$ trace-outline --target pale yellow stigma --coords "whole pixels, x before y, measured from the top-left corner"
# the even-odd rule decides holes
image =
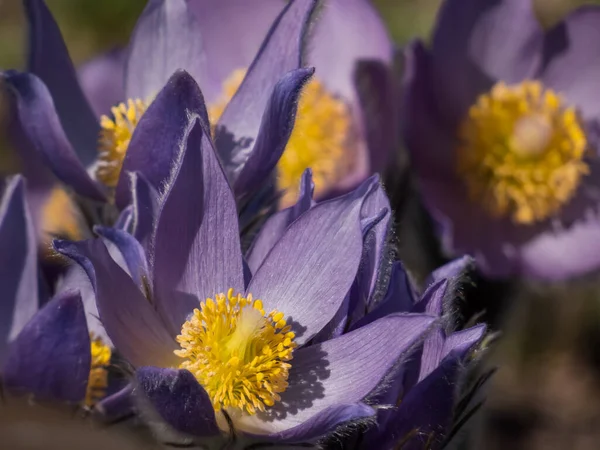
[[[108,376],[107,369],[110,363],[111,355],[111,351],[110,347],[103,343],[101,339],[90,336],[91,346],[91,365],[85,401],[85,405],[90,408],[93,406],[106,395],[106,391],[108,387]]]
[[[117,185],[123,161],[133,133],[141,117],[149,105],[141,99],[129,99],[126,103],[122,103],[110,109],[114,118],[103,115],[100,120],[101,129],[99,140],[99,148],[98,165],[96,171],[96,178],[108,187],[113,188]]]
[[[183,324],[181,334],[176,338],[182,350],[176,350],[174,354],[186,360],[180,364],[180,368],[189,370],[203,387],[209,396],[216,411],[223,409],[237,409],[249,414],[254,414],[258,411],[263,411],[280,400],[279,394],[286,390],[292,352],[295,347],[294,334],[286,323],[283,313],[275,311],[265,314],[261,300],[253,300],[251,295],[244,297],[230,289],[227,294],[217,294],[214,300],[209,298],[193,311],[192,317]]]
[[[479,203],[494,217],[510,217],[516,224],[532,224],[550,217],[558,212],[575,194],[583,176],[590,172],[585,160],[587,140],[582,123],[575,109],[567,105],[560,96],[537,81],[526,81],[518,85],[508,86],[501,82],[495,85],[489,93],[480,96],[475,104],[469,109],[467,117],[460,127],[460,144],[457,151],[457,171],[466,184],[471,199]]]
[[[295,200],[298,184],[305,169],[312,168],[316,197],[336,185],[353,169],[356,151],[356,144],[352,142],[352,117],[350,109],[346,103],[329,93],[321,82],[314,78],[305,86],[299,102],[294,128],[284,152],[278,164],[278,187],[282,194],[281,206],[290,206]],[[210,123],[215,124],[243,80],[245,74],[245,70],[236,70],[225,82],[221,99],[209,108]]]

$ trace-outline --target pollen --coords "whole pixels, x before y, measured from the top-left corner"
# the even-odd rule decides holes
[[[111,355],[111,348],[103,342],[100,338],[94,338],[91,334],[90,338],[91,344],[91,364],[85,401],[85,406],[91,408],[106,395],[106,391],[108,387],[108,374],[107,369],[110,363]]]
[[[342,100],[331,94],[318,79],[313,78],[305,87],[299,101],[294,128],[277,168],[278,175],[277,186],[282,195],[281,207],[289,206],[294,202],[298,184],[305,169],[312,168],[316,197],[335,186],[354,168],[356,156],[356,147],[352,140],[352,114],[348,105]],[[208,108],[210,122],[214,125],[223,112],[227,104],[239,87],[245,76],[245,70],[239,68],[224,82],[223,91],[220,99]]]
[[[226,295],[221,293],[200,303],[200,309],[195,309],[190,319],[183,324],[181,334],[176,338],[182,349],[174,352],[184,360],[179,367],[190,371],[207,392],[216,411],[223,409],[234,409],[251,415],[270,407],[280,400],[279,394],[285,391],[288,385],[287,380],[291,364],[292,354],[295,347],[294,335],[281,312],[273,311],[266,313],[260,300],[253,300],[252,296],[243,297],[230,289]]]
[[[141,117],[147,109],[148,105],[145,101],[138,99],[129,99],[126,103],[122,103],[112,108],[111,107],[112,119],[104,114],[100,120],[101,129],[99,139],[98,154],[98,162],[96,170],[96,175],[97,179],[109,188],[113,188],[117,185],[123,161],[133,133]]]
[[[556,214],[575,194],[583,177],[589,173],[589,168],[585,161],[587,150],[587,138],[580,118],[574,108],[568,105],[560,95],[536,81],[526,81],[516,85],[496,84],[489,93],[480,96],[471,108],[459,131],[460,143],[457,150],[457,172],[465,183],[471,200],[477,202],[493,217],[508,217],[518,225],[530,225],[549,218]]]

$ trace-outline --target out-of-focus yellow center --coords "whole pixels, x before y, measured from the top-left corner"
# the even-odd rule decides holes
[[[313,78],[305,87],[300,99],[293,131],[277,167],[278,171],[277,185],[282,194],[281,206],[290,206],[295,200],[299,181],[306,168],[312,168],[316,196],[331,189],[351,171],[354,164],[356,147],[351,138],[352,118],[350,109],[346,103],[328,92],[320,81]],[[246,70],[238,69],[224,82],[222,97],[208,108],[209,117],[212,124],[216,124],[227,104],[236,92],[244,78]]]
[[[101,128],[99,140],[98,157],[98,164],[96,170],[96,176],[98,180],[108,187],[113,188],[117,185],[123,161],[133,133],[141,117],[148,107],[148,103],[139,99],[129,99],[126,103],[122,103],[112,108],[111,107],[112,119],[105,115],[101,117],[100,122]]]
[[[251,295],[244,297],[230,289],[227,294],[216,294],[215,300],[209,298],[193,311],[192,317],[183,324],[181,333],[177,338],[182,350],[176,350],[174,354],[186,360],[180,364],[180,368],[189,370],[208,393],[215,410],[226,409],[237,409],[248,414],[254,414],[258,411],[263,411],[280,400],[279,393],[286,391],[292,353],[295,346],[294,335],[281,312],[273,311],[266,314],[260,300],[253,300]]]
[[[460,144],[457,151],[457,171],[466,184],[471,199],[480,203],[493,217],[510,217],[516,224],[532,224],[550,217],[574,196],[582,178],[589,173],[589,168],[584,159],[587,147],[587,139],[580,119],[574,108],[565,104],[564,100],[552,90],[545,89],[539,81],[526,81],[517,85],[496,84],[489,93],[480,96],[477,101],[469,110],[466,118],[460,128]]]
[[[103,343],[102,339],[90,336],[91,346],[91,365],[85,401],[85,406],[91,408],[106,395],[106,390],[108,386],[108,375],[107,370],[111,357],[111,351],[110,347]]]
[[[61,187],[57,185],[51,192],[43,207],[40,218],[40,228],[45,235],[43,238],[49,241],[57,237],[69,238],[71,240],[81,240],[83,237],[81,226],[82,219],[72,199],[66,191]]]

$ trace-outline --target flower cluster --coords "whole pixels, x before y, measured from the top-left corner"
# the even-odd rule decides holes
[[[125,421],[162,444],[211,448],[311,447],[318,448],[439,449],[447,445],[463,422],[467,376],[491,341],[481,314],[470,314],[480,299],[472,280],[567,279],[600,269],[597,175],[596,146],[599,113],[593,87],[600,81],[600,8],[580,8],[548,31],[537,22],[531,0],[444,0],[429,46],[417,40],[398,53],[369,0],[148,0],[126,48],[106,54],[76,70],[54,19],[43,0],[23,0],[30,31],[27,69],[0,72],[12,105],[9,131],[22,162],[22,172],[6,180],[0,207],[0,375],[3,397],[74,408],[89,422]],[[439,243],[443,257],[424,274],[402,259],[406,205],[390,186],[411,189],[398,162],[402,140],[409,154],[410,167],[431,228],[430,244],[417,250],[425,254]],[[396,74],[395,59],[403,59],[404,73]]]

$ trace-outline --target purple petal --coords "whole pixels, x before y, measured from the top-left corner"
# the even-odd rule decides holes
[[[60,121],[68,139],[75,149],[84,166],[89,166],[95,161],[99,127],[98,122],[80,87],[76,73],[59,29],[43,0],[25,0],[24,4],[29,27],[29,43],[28,70],[41,79],[48,89],[54,102]]]
[[[248,253],[247,262],[252,273],[255,273],[264,260],[268,253],[282,236],[289,225],[313,206],[313,200],[314,184],[312,180],[312,170],[306,169],[302,176],[298,201],[292,206],[276,213],[267,220],[260,230]]]
[[[383,378],[423,336],[435,319],[424,315],[389,315],[388,316],[364,327],[321,344],[305,347],[295,351],[288,381],[290,386],[281,396],[281,401],[269,409],[267,413],[244,417],[234,421],[235,426],[243,430],[260,429],[266,433],[279,433],[302,424],[327,408],[337,405],[346,405],[360,402],[372,391],[376,388]]]
[[[541,233],[523,246],[518,255],[519,271],[527,277],[550,280],[563,280],[597,270],[600,265],[600,256],[594,244],[600,237],[600,221],[594,217],[582,219],[571,226],[563,229],[548,229]]]
[[[187,72],[178,71],[169,80],[143,115],[132,136],[123,164],[116,195],[116,200],[119,207],[124,209],[131,201],[129,172],[140,172],[156,190],[160,191],[169,178],[180,147],[183,145],[190,114],[198,114],[207,125],[208,121],[204,100],[197,84]]]
[[[103,201],[105,197],[100,187],[91,179],[67,137],[58,116],[50,93],[42,81],[36,75],[11,71],[3,72],[3,78],[11,92],[15,95],[20,123],[27,138],[57,177],[66,184],[71,186],[80,194],[95,200]]]
[[[150,0],[143,11],[133,32],[126,64],[125,75],[125,92],[127,98],[137,98],[145,100],[155,95],[167,82],[176,71],[183,69],[190,73],[198,84],[203,85],[207,80],[206,70],[208,62],[205,57],[200,26],[189,9],[185,0]]]
[[[402,447],[411,450],[421,450],[429,442],[439,442],[443,437],[445,429],[450,423],[454,405],[454,397],[455,385],[459,371],[462,366],[461,361],[456,358],[448,358],[424,380],[411,389],[403,399],[398,408],[386,417],[385,426],[378,430],[378,439],[369,440],[370,443],[378,448],[392,448],[416,428],[419,432],[416,436],[406,442]],[[429,437],[433,432],[434,438]]]
[[[600,75],[600,8],[591,5],[579,9],[571,14],[547,34],[546,49],[550,56],[550,61],[541,74],[542,79],[547,87],[555,89],[565,96],[568,102],[576,106],[586,119],[600,119],[600,100],[593,95],[600,87],[599,83]]]
[[[449,336],[447,338],[444,343],[441,357],[444,359],[451,353],[458,354],[461,360],[481,339],[484,335],[486,330],[486,326],[482,324],[470,328],[453,333]]]
[[[284,150],[294,127],[298,100],[302,89],[314,73],[314,68],[293,70],[285,75],[276,83],[263,115],[255,144],[236,180],[234,189],[237,195],[251,193],[267,179],[274,169]]]
[[[215,142],[219,154],[230,180],[235,180],[251,154],[251,146],[258,136],[261,122],[261,115],[266,109],[270,95],[277,82],[287,73],[301,66],[301,54],[307,22],[315,6],[315,0],[290,1],[272,26],[240,87],[229,103],[220,119],[216,129]]]
[[[328,90],[348,100],[353,100],[355,96],[353,77],[354,71],[359,60],[371,60],[391,63],[393,56],[393,44],[383,22],[370,1],[360,0],[326,0],[323,4],[310,35],[311,44],[307,58],[308,63],[316,67],[319,79],[324,82]]]
[[[176,430],[193,436],[208,437],[220,434],[212,404],[208,395],[189,371],[159,368],[155,367],[142,367],[136,371],[136,378],[142,395],[144,395],[161,419]]]
[[[32,318],[10,346],[3,370],[3,381],[7,389],[14,393],[32,393],[35,398],[43,400],[56,400],[79,404],[85,397],[91,361],[90,342],[83,305],[78,292],[65,293],[51,301]]]
[[[208,103],[216,102],[221,94],[224,82],[235,70],[249,67],[257,53],[272,23],[284,7],[284,3],[280,0],[254,0],[250,2],[243,0],[188,0],[188,7],[194,15],[202,32],[202,41],[204,45],[204,53],[209,65],[210,79],[208,83],[200,85]]]
[[[339,426],[350,421],[355,421],[372,417],[376,414],[374,409],[367,405],[362,403],[355,403],[353,404],[339,404],[330,406],[304,422],[292,428],[273,434],[269,435],[269,440],[284,442],[300,442],[305,443],[314,441],[329,434]]]
[[[118,217],[114,224],[114,228],[130,232],[133,226],[133,220],[134,210],[132,205],[129,205],[120,212]]]
[[[306,342],[323,328],[334,316],[339,309],[351,286],[356,274],[362,253],[362,232],[360,222],[361,207],[365,194],[370,190],[374,180],[370,179],[357,190],[345,196],[316,205],[288,227],[285,233],[269,253],[251,281],[247,290],[255,297],[262,300],[265,310],[277,309],[282,312],[295,327],[298,344]]]
[[[0,301],[0,363],[4,360],[7,341],[13,340],[38,309],[38,277],[36,236],[25,199],[25,184],[22,176],[14,176],[7,185],[0,206],[0,263],[0,289],[2,301]]]
[[[392,160],[399,146],[399,135],[400,114],[399,107],[400,89],[397,76],[389,65],[376,60],[359,61],[354,72],[354,83],[357,93],[364,136],[367,144],[369,159],[369,172],[383,172]]]
[[[457,279],[463,277],[468,272],[474,269],[475,260],[469,256],[462,256],[438,268],[431,273],[426,283],[428,286],[444,279]]]
[[[99,117],[104,114],[109,115],[112,107],[125,100],[124,85],[124,79],[125,53],[122,49],[115,49],[94,58],[82,65],[78,70],[78,78],[82,88],[96,116]]]
[[[434,29],[432,51],[433,75],[433,89],[445,118],[454,124],[463,117],[467,109],[479,94],[489,89],[495,80],[502,80],[509,84],[533,77],[541,61],[541,52],[543,44],[543,30],[535,15],[531,0],[448,0],[443,3]]]
[[[149,243],[159,211],[159,194],[141,173],[134,173],[132,176],[132,188],[134,220],[133,229],[134,236],[143,246],[147,247]]]
[[[125,264],[123,268],[131,277],[141,290],[144,288],[144,284],[148,282],[148,271],[146,255],[142,246],[135,238],[125,231],[108,227],[96,226],[93,231],[105,239],[105,245],[107,241],[114,246],[121,256]],[[108,244],[107,247],[110,251]]]
[[[407,274],[400,262],[397,261],[393,263],[389,286],[384,298],[378,306],[354,324],[351,328],[353,330],[364,326],[390,314],[397,313],[410,312],[414,304],[414,294]]]
[[[95,405],[94,410],[100,414],[101,420],[105,423],[114,423],[119,420],[132,415],[135,414],[135,407],[133,403],[133,388],[132,384],[129,384],[115,393],[104,398]]]
[[[72,259],[85,270],[95,290],[97,304],[101,320],[116,349],[135,366],[153,365],[165,367],[176,366],[180,361],[172,352],[178,348],[173,336],[169,335],[163,323],[155,310],[151,299],[147,299],[129,276],[113,261],[101,239],[95,239],[73,243],[55,240],[54,245],[57,251]]]
[[[243,268],[235,200],[212,146],[209,136],[204,133],[200,120],[193,118],[189,124],[181,154],[164,198],[164,202],[157,221],[154,244],[154,281],[158,308],[174,333],[179,333],[186,318],[200,302],[219,293],[226,293],[230,287],[242,294],[244,286]]]

